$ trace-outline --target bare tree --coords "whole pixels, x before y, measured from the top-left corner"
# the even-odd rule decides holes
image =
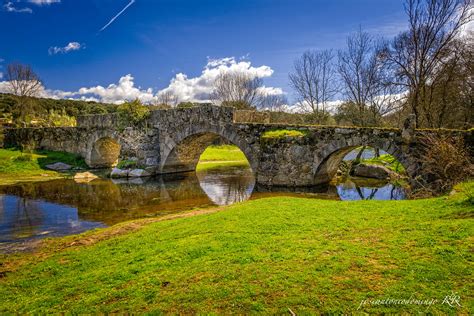
[[[27,124],[27,116],[33,112],[34,103],[28,98],[37,96],[42,88],[42,82],[29,65],[15,64],[11,64],[7,66],[7,72],[6,77],[8,82],[9,92],[17,96],[18,101],[14,119],[19,121],[23,124]]]
[[[158,92],[156,104],[158,106],[172,108],[176,107],[179,103],[179,97],[171,91],[170,90],[166,90],[159,93]]]
[[[261,105],[263,80],[260,78],[245,72],[237,71],[231,71],[229,72],[221,72],[214,81],[214,88],[211,97],[214,101],[219,103],[222,105],[233,106],[239,108],[244,108],[257,107]]]
[[[19,96],[32,97],[37,95],[42,88],[42,84],[39,78],[29,65],[15,64],[11,64],[7,66],[7,80],[9,85],[9,89],[12,94]]]
[[[473,4],[471,0],[405,0],[405,8],[409,21],[409,30],[398,35],[394,40],[387,44],[381,56],[392,66],[397,78],[396,84],[402,86],[409,91],[409,104],[411,111],[415,116],[416,125],[433,126],[431,119],[427,114],[430,110],[430,103],[426,93],[427,86],[432,79],[436,77],[438,71],[442,68],[441,66],[450,55],[449,46],[459,34],[462,27],[473,20]]]
[[[359,29],[359,31],[351,35],[347,39],[347,49],[338,52],[338,70],[342,83],[344,92],[349,103],[354,105],[357,110],[357,117],[353,120],[359,124],[368,125],[380,124],[381,118],[385,115],[395,110],[400,105],[399,88],[392,84],[392,72],[386,67],[384,67],[383,59],[380,58],[380,49],[376,41],[367,33]]]
[[[285,95],[281,94],[266,94],[262,96],[262,100],[260,106],[263,110],[274,111],[278,111],[280,112],[285,110],[285,106],[288,105],[288,101]]]
[[[289,75],[290,84],[297,93],[300,107],[305,111],[309,111],[316,114],[325,113],[327,109],[327,104],[335,95],[337,91],[334,65],[333,61],[334,55],[331,50],[325,50],[323,51],[307,51],[299,58],[294,63],[294,72]]]

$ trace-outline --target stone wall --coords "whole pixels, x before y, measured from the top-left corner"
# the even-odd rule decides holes
[[[118,114],[113,113],[109,114],[93,115],[78,116],[76,120],[77,122],[77,127],[84,128],[113,128],[117,126],[119,122],[119,118]]]

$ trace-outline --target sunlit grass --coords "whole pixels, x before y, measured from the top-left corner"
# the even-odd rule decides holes
[[[71,165],[75,167],[86,167],[84,160],[77,156],[68,153],[45,151],[37,151],[30,153],[21,152],[20,150],[12,149],[0,149],[0,184],[8,184],[20,181],[45,180],[48,180],[53,178],[62,177],[60,173],[45,169],[45,165],[57,162],[63,162]]]
[[[362,159],[361,162],[365,163],[382,165],[390,169],[395,172],[400,174],[404,174],[405,173],[405,169],[403,165],[393,156],[389,154],[384,154],[377,157],[375,157],[366,159]]]
[[[217,213],[148,224],[137,230],[126,231],[121,235],[114,234],[93,244],[94,237],[114,228],[67,237],[35,255],[4,257],[0,271],[9,270],[0,281],[1,313],[25,314],[63,313],[82,314],[110,313],[221,314],[289,314],[289,309],[298,314],[319,314],[323,313],[346,314],[361,312],[384,314],[469,314],[474,308],[471,272],[472,268],[473,204],[460,193],[472,187],[473,183],[456,188],[459,192],[454,196],[423,200],[346,202],[284,197],[254,200],[231,206]],[[438,299],[438,303],[428,308],[422,305],[369,305],[357,310],[363,299],[410,299]],[[444,297],[454,292],[461,296],[461,306],[452,307],[441,303]]]
[[[196,171],[202,171],[219,168],[228,167],[248,167],[249,165],[248,161],[244,154],[237,146],[233,145],[222,145],[218,146],[210,146],[204,151],[196,168]]]

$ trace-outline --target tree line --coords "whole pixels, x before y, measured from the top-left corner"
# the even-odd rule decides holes
[[[346,38],[345,48],[340,50],[307,51],[294,61],[293,69],[289,76],[289,82],[295,93],[296,101],[290,108],[286,95],[271,93],[264,88],[262,79],[246,72],[230,71],[220,73],[215,80],[210,98],[214,104],[239,108],[273,111],[284,111],[292,108],[304,113],[311,123],[365,126],[399,126],[411,115],[417,128],[471,128],[474,121],[474,32],[466,29],[466,25],[473,21],[474,6],[471,0],[404,0],[404,7],[408,20],[408,29],[391,39],[376,38],[361,28]],[[7,112],[18,125],[28,123],[33,115],[53,113],[57,115],[75,116],[81,114],[93,114],[117,111],[117,106],[91,102],[82,107],[69,100],[41,101],[38,112],[38,102],[35,98],[42,88],[41,81],[28,65],[13,64],[8,66],[6,75],[12,95],[9,99],[16,105],[9,108],[0,98],[0,111]],[[170,89],[159,92],[152,108],[188,107],[198,105],[192,102],[182,102]]]

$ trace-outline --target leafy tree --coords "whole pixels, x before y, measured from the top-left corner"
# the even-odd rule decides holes
[[[134,99],[136,100],[130,102],[126,102],[118,106],[117,110],[120,118],[121,123],[127,126],[134,125],[138,125],[144,122],[148,118],[150,114],[150,110],[148,106],[143,105],[139,99]]]

